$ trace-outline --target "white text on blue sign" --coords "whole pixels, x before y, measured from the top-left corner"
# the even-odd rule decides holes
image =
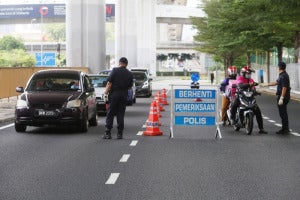
[[[216,104],[214,103],[175,103],[175,112],[215,112],[216,110]]]
[[[216,97],[216,91],[214,90],[206,90],[188,89],[175,89],[175,98],[194,98],[211,99],[215,99]]]
[[[192,126],[210,126],[215,125],[215,117],[213,116],[175,116],[175,125]]]

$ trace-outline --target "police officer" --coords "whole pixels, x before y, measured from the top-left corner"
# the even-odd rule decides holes
[[[289,76],[286,71],[286,64],[283,62],[279,62],[278,65],[279,76],[276,82],[267,83],[263,83],[259,85],[264,87],[269,86],[273,86],[277,85],[277,89],[276,93],[277,99],[277,105],[279,110],[279,114],[281,118],[282,122],[282,127],[278,132],[277,130],[276,134],[287,134],[290,132],[289,128],[289,124],[287,110],[287,105],[290,99],[290,89],[291,91],[290,85],[290,81]]]
[[[127,58],[123,57],[119,59],[119,67],[114,68],[110,74],[108,80],[104,94],[104,99],[106,99],[108,94],[108,109],[106,119],[106,128],[105,133],[103,137],[105,139],[111,139],[111,130],[113,126],[114,117],[116,114],[117,120],[117,126],[118,130],[117,139],[122,139],[123,137],[124,121],[124,117],[126,108],[127,98],[128,89],[132,87],[133,83],[133,76],[131,72],[126,68],[128,64]]]

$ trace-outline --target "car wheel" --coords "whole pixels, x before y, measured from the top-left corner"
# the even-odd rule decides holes
[[[97,126],[98,124],[97,118],[97,114],[95,114],[89,121],[89,125],[92,126]]]
[[[83,116],[79,123],[79,128],[81,132],[87,132],[88,128],[88,124],[89,124],[87,117],[87,113],[85,112],[83,115]]]
[[[25,132],[27,127],[26,125],[19,124],[15,123],[15,128],[16,132]]]

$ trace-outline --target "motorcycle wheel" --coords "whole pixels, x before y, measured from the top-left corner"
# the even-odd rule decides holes
[[[245,118],[245,125],[246,133],[247,135],[251,135],[251,134],[253,130],[253,115],[246,115]]]

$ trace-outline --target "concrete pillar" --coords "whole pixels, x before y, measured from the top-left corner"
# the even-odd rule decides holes
[[[127,57],[129,62],[128,68],[140,67],[141,68],[148,68],[153,75],[155,75],[156,67],[156,28],[155,5],[156,1],[150,0],[125,0],[118,0],[116,4],[116,60],[123,56]]]
[[[106,44],[105,39],[105,0],[91,0],[87,1],[83,0],[74,0],[70,1],[66,1],[66,22],[67,28],[66,32],[67,36],[67,45],[66,49],[67,55],[67,66],[85,66],[89,68],[90,73],[98,73],[101,69],[105,69]]]

